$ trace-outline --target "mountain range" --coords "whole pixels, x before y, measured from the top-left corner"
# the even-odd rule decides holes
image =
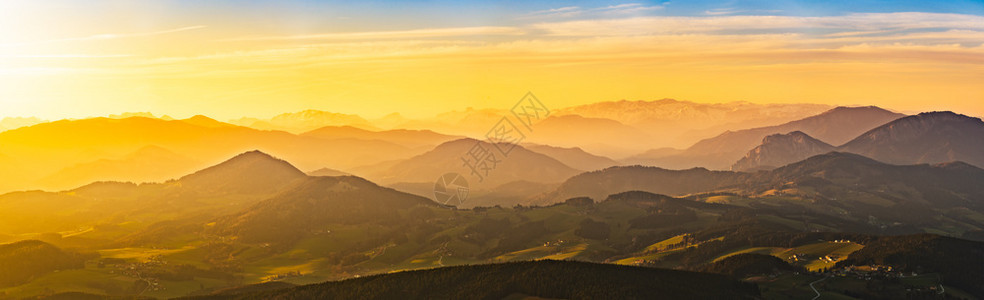
[[[364,119],[313,111],[279,117],[280,128],[260,129],[220,122],[200,115],[177,121],[145,115],[47,122],[0,133],[0,167],[16,192],[0,194],[0,243],[0,289],[3,297],[190,297],[236,299],[417,295],[424,297],[454,295],[512,299],[683,296],[783,299],[820,296],[865,298],[976,297],[984,293],[977,277],[984,227],[983,121],[951,112],[934,112],[905,116],[875,107],[833,108],[804,105],[746,106],[739,103],[703,106],[671,100],[634,102],[622,101],[558,110],[527,129],[528,138],[517,144],[493,143],[432,128],[414,129],[354,125]],[[654,129],[679,116],[694,117],[676,130],[703,130],[724,124],[733,130],[681,150],[658,148],[665,143]],[[501,110],[470,110],[443,120],[411,120],[398,115],[384,117],[392,124],[461,125],[459,132],[489,126],[477,121],[498,120],[511,114]],[[468,181],[465,203],[439,203],[432,198],[440,177],[455,172]],[[610,158],[621,143],[653,147],[646,165]],[[675,159],[673,163],[717,166],[674,169],[657,161]],[[771,113],[784,124],[757,124]],[[489,169],[470,170],[466,163],[486,162]],[[55,187],[30,191],[28,183]],[[558,137],[548,143],[534,137],[541,135]],[[800,118],[813,108],[827,111]],[[734,113],[735,121],[715,119]]]
[[[316,169],[325,167],[348,168],[393,159],[406,158],[424,152],[383,140],[346,138],[328,139],[296,135],[279,131],[265,131],[223,123],[204,117],[198,116],[189,119],[168,121],[141,117],[118,119],[101,118],[50,122],[0,133],[0,141],[4,154],[14,160],[30,163],[30,173],[22,173],[12,169],[0,173],[0,178],[19,189],[64,189],[76,186],[80,183],[131,175],[127,180],[136,181],[147,179],[160,180],[162,176],[191,172],[202,164],[193,164],[183,157],[192,157],[196,161],[209,164],[247,150],[259,148],[290,160],[305,169]],[[163,151],[139,152],[149,146],[154,146],[177,155],[163,155]],[[79,172],[93,168],[101,169],[90,174]],[[120,173],[106,174],[117,167]],[[141,168],[145,163],[156,168]],[[5,169],[13,166],[4,164],[0,167]],[[138,163],[128,166],[124,163]]]
[[[623,160],[625,163],[653,165],[673,169],[680,169],[698,167],[721,170],[728,169],[749,151],[757,146],[765,137],[775,134],[784,134],[795,131],[800,131],[828,144],[837,145],[847,141],[869,130],[904,116],[876,107],[837,107],[821,114],[779,125],[725,132],[715,137],[702,140],[685,149],[678,151],[656,150],[640,154]]]
[[[356,115],[338,113],[316,110],[307,110],[299,112],[280,114],[269,119],[265,119],[249,118],[247,117],[228,121],[232,124],[263,130],[278,130],[285,131],[297,134],[328,126],[350,126],[368,129],[376,129],[368,120]]]
[[[835,150],[860,154],[884,162],[894,164],[931,164],[955,161],[961,161],[984,168],[984,123],[980,119],[948,112],[930,112],[901,118],[873,129],[855,138],[839,147],[834,147],[813,138],[803,132],[793,132],[786,135],[777,135],[766,137],[760,145],[752,150],[731,168],[736,170],[768,169],[794,162],[813,155]]]
[[[577,115],[589,118],[599,118],[610,119],[640,129],[652,136],[655,140],[651,146],[655,148],[666,147],[681,147],[690,145],[699,140],[727,130],[736,130],[759,127],[797,120],[818,114],[831,108],[825,105],[807,104],[757,104],[746,102],[734,102],[709,104],[669,99],[650,101],[629,101],[625,100],[601,102],[559,109],[554,114],[559,115]]]
[[[871,130],[845,144],[840,148],[844,151],[860,154],[884,162],[897,164],[934,163],[953,161],[962,161],[984,168],[984,123],[981,119],[949,112],[929,112],[896,120]]]
[[[875,238],[858,234],[818,233],[811,230],[860,232],[864,234],[913,233],[928,230],[958,234],[984,227],[978,218],[984,210],[984,170],[965,163],[901,166],[886,164],[854,154],[834,152],[820,155],[769,171],[750,173],[696,169],[678,171],[642,166],[614,167],[573,176],[555,189],[540,206],[480,207],[469,210],[448,208],[426,198],[394,190],[354,176],[307,176],[286,161],[254,150],[174,180],[156,184],[96,183],[61,193],[23,192],[0,195],[1,231],[50,240],[53,246],[100,250],[98,261],[132,267],[135,276],[172,287],[191,278],[202,283],[200,294],[249,283],[277,280],[306,284],[400,270],[433,268],[442,266],[550,258],[700,270],[716,258],[748,247],[792,249],[819,243],[825,247],[841,245],[827,240],[848,238],[867,244]],[[56,276],[82,276],[119,270],[89,263],[56,272],[49,270],[9,291],[17,295]],[[213,296],[239,298],[340,293],[348,283],[327,283],[265,292]],[[547,161],[544,155],[516,147],[507,159]],[[567,296],[524,289],[504,291],[526,295]],[[131,251],[160,254],[142,259],[132,259]],[[963,251],[977,244],[946,245],[925,247],[957,247]],[[974,289],[973,283],[951,280],[961,288]],[[164,290],[153,290],[146,295],[176,295]],[[476,140],[459,140],[446,143],[456,147]],[[105,286],[114,286],[112,279],[95,279]],[[442,268],[422,276],[457,270]],[[588,274],[573,270],[568,273],[576,277]],[[493,274],[514,274],[503,269]],[[510,268],[494,264],[488,268]],[[461,281],[472,285],[483,281]],[[886,261],[895,266],[905,262]]]

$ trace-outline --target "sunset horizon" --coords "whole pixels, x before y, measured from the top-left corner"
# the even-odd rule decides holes
[[[561,1],[108,0],[104,1],[55,0],[47,1],[0,1],[0,299],[504,299],[984,299],[984,4],[981,0]]]
[[[507,106],[519,94],[532,90],[559,108],[605,101],[674,99],[703,103],[746,101],[756,103],[813,103],[829,105],[876,105],[908,112],[949,110],[984,116],[983,91],[975,86],[984,75],[980,58],[984,52],[983,19],[981,5],[921,5],[914,2],[865,2],[824,6],[808,1],[767,4],[670,3],[666,2],[616,3],[589,1],[573,3],[501,4],[466,2],[458,4],[369,2],[357,5],[305,0],[278,5],[262,1],[252,3],[161,1],[135,3],[113,2],[91,5],[67,1],[47,3],[4,3],[4,32],[0,37],[2,117],[36,117],[52,120],[145,111],[180,118],[202,114],[221,120],[249,117],[268,118],[278,114],[313,109],[378,118],[395,111],[412,118],[426,118],[446,111]],[[45,26],[45,22],[64,22],[73,26]]]

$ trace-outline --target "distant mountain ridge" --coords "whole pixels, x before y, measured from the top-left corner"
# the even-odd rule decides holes
[[[549,156],[573,168],[587,171],[600,169],[618,165],[618,162],[610,158],[589,153],[578,147],[568,148],[545,145],[527,144],[522,144],[526,149]]]
[[[347,126],[328,126],[320,128],[300,134],[301,136],[314,137],[324,139],[360,139],[369,140],[376,139],[398,144],[409,148],[425,146],[432,146],[452,140],[461,138],[462,137],[442,134],[429,130],[415,130],[399,129],[379,131],[373,131],[346,125]]]
[[[195,159],[204,163],[218,162],[238,153],[253,149],[260,149],[284,158],[305,169],[314,169],[324,167],[343,169],[390,159],[400,159],[410,157],[423,151],[380,140],[342,139],[327,140],[311,137],[300,136],[280,131],[265,131],[223,123],[204,117],[170,121],[140,117],[121,119],[97,118],[79,120],[65,120],[39,124],[0,133],[0,144],[4,145],[3,154],[15,160],[31,162],[31,173],[15,172],[7,165],[0,165],[0,179],[17,189],[67,189],[77,185],[79,181],[39,183],[39,179],[69,167],[102,159],[115,159],[127,155],[147,146],[157,146]],[[147,168],[133,171],[153,173],[157,170]],[[80,178],[88,183],[99,178]]]
[[[653,136],[655,147],[680,147],[689,145],[701,139],[726,130],[737,130],[765,126],[805,118],[829,110],[832,106],[816,104],[756,104],[742,101],[722,103],[700,103],[670,99],[648,101],[608,101],[557,109],[554,114],[559,115],[572,114],[590,118],[604,118],[614,120],[643,130]]]
[[[784,135],[766,137],[761,145],[752,150],[733,166],[734,170],[770,169],[800,160],[810,156],[834,150],[860,154],[886,163],[903,165],[927,163],[931,164],[958,161],[969,163],[984,168],[984,123],[980,119],[949,112],[930,112],[898,119],[873,129],[857,137],[840,147],[834,147],[825,144],[801,132],[788,133],[787,138],[778,138]]]
[[[513,147],[506,158],[494,146],[484,141],[467,138],[444,143],[425,153],[408,159],[389,162],[354,170],[353,173],[383,184],[404,183],[432,183],[445,173],[455,172],[467,177],[472,189],[491,188],[503,184],[523,180],[535,181],[547,183],[562,181],[580,172],[549,156],[531,151],[520,145],[503,144],[503,147]],[[488,174],[480,168],[475,168],[482,177],[472,176],[472,170],[464,164],[463,158],[475,164],[469,153],[474,150],[481,153],[492,152],[497,163],[488,162]]]
[[[661,142],[661,140],[653,138],[652,131],[647,131],[624,124],[616,120],[603,118],[585,117],[578,115],[552,115],[536,123],[526,139],[527,142],[564,147],[578,147],[594,153],[611,156],[623,156],[651,147],[651,143]]]
[[[868,131],[839,148],[845,151],[860,154],[883,162],[897,164],[934,163],[961,161],[984,168],[984,120],[950,112],[928,112],[899,119]]]
[[[42,179],[43,182],[49,182],[53,185],[60,184],[67,184],[78,186],[90,183],[94,181],[127,181],[139,183],[144,182],[162,182],[186,174],[202,167],[203,163],[188,157],[158,146],[147,146],[118,159],[100,159],[95,161],[78,164],[61,170]]]
[[[728,169],[749,151],[757,146],[767,136],[775,134],[784,134],[794,131],[800,131],[817,139],[833,145],[849,140],[869,130],[904,116],[878,107],[869,106],[867,107],[838,107],[817,115],[779,125],[735,131],[729,131],[712,138],[701,140],[683,151],[673,152],[664,152],[663,156],[636,156],[625,159],[625,163],[651,165],[674,169],[682,169],[694,167],[703,167],[719,170]]]
[[[230,120],[230,123],[262,130],[280,130],[298,134],[326,126],[353,126],[368,129],[375,129],[368,120],[356,115],[338,113],[311,109],[298,112],[280,114],[269,119],[261,119],[244,117],[239,119]]]

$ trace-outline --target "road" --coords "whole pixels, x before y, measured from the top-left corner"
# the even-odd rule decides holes
[[[821,279],[810,283],[810,286],[816,294],[816,296],[810,300],[815,300],[819,298],[821,295],[819,291],[814,287],[814,284],[822,281],[830,277],[825,277]]]

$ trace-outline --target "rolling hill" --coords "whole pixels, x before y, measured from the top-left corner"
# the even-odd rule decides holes
[[[838,266],[865,265],[888,265],[904,272],[939,272],[939,279],[944,284],[956,286],[976,295],[984,295],[984,283],[979,279],[984,277],[984,242],[978,242],[927,234],[917,235],[880,237],[859,250],[849,255],[847,259],[838,263]]]
[[[656,167],[634,166],[623,166],[583,173],[572,177],[564,182],[555,190],[542,196],[535,200],[534,204],[545,205],[561,202],[567,199],[578,197],[587,197],[598,200],[604,199],[609,195],[627,191],[643,191],[660,194],[671,195],[683,195],[711,191],[743,182],[748,174],[725,171],[712,171],[701,168],[697,168],[685,170],[669,170]]]
[[[26,240],[13,243],[0,245],[0,287],[11,286],[27,282],[41,275],[59,270],[82,268],[86,257],[77,253],[67,252],[47,243],[36,240]]]
[[[422,299],[446,298],[451,299],[504,299],[523,298],[556,299],[599,299],[603,298],[638,299],[657,297],[676,298],[729,299],[755,299],[759,294],[757,286],[714,274],[569,261],[553,261],[547,260],[498,264],[459,266],[385,274],[334,282],[328,282],[277,290],[225,295],[221,294],[208,296],[190,297],[185,299],[391,299],[399,298]]]
[[[635,190],[672,195],[682,195],[706,192],[723,191],[758,197],[783,195],[813,199],[822,205],[830,205],[851,211],[862,219],[870,215],[916,223],[921,218],[932,214],[932,209],[945,209],[965,207],[980,211],[984,205],[979,199],[984,198],[984,170],[959,162],[931,165],[889,165],[856,154],[832,152],[813,157],[766,172],[748,173],[700,169],[676,170],[640,166],[616,167],[580,174],[566,181],[555,190],[539,198],[541,205],[560,202],[573,197],[591,197],[595,199],[611,194]]]
[[[393,223],[400,219],[398,211],[420,206],[438,206],[433,200],[382,187],[360,178],[352,176],[339,176],[337,177],[313,177],[305,179],[303,183],[276,196],[258,203],[238,213],[218,219],[213,227],[209,231],[218,234],[235,236],[246,242],[264,242],[281,244],[292,242],[332,224],[356,224]]]

